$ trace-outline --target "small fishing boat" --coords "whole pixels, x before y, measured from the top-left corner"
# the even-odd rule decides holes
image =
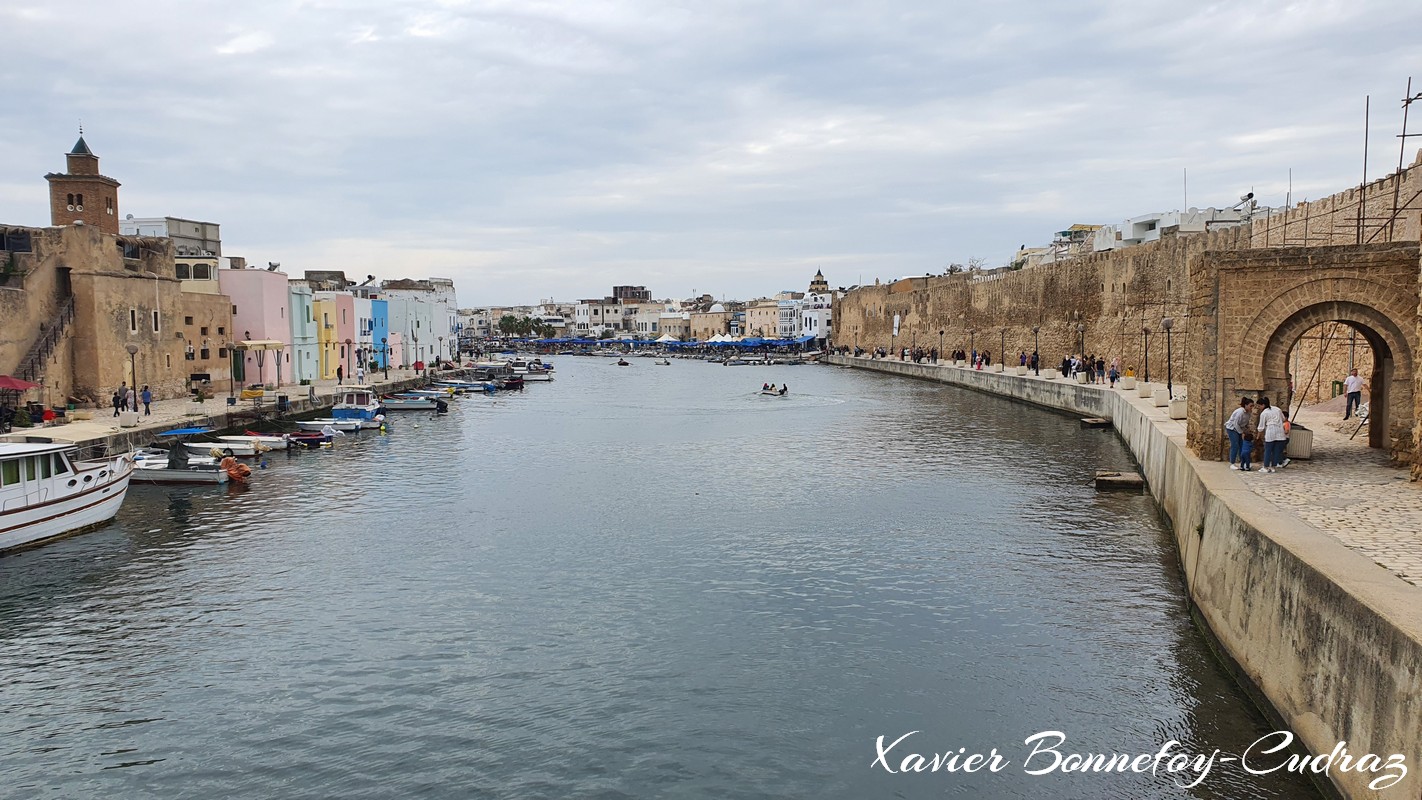
[[[73,458],[78,449],[70,443],[0,442],[0,551],[31,545],[106,523],[116,514],[126,494],[134,469],[132,459],[125,455],[96,460],[77,460]]]
[[[332,418],[323,418],[299,421],[294,423],[303,431],[319,432],[328,427],[341,432],[353,432],[361,430],[362,426],[360,420],[340,420]]]
[[[356,384],[343,387],[338,400],[332,408],[332,418],[339,420],[357,420],[362,428],[381,428],[385,423],[384,411],[371,386]]]
[[[653,363],[656,365],[668,366],[672,363],[665,357]]]
[[[135,467],[133,481],[143,483],[174,485],[205,485],[224,484],[230,481],[245,483],[252,470],[229,455],[219,459],[213,457],[193,456],[180,440],[175,440],[166,451],[160,448],[141,448],[133,453]]]
[[[435,411],[445,414],[448,410],[448,403],[444,400],[431,397],[412,397],[386,396],[381,398],[381,404],[387,411]]]
[[[310,449],[317,449],[321,447],[331,445],[337,436],[344,436],[343,432],[333,429],[329,429],[325,431],[301,432],[289,434],[287,438],[291,445],[295,447],[304,447]]]
[[[539,369],[528,369],[522,376],[525,381],[545,382],[549,382],[554,379],[551,371]]]
[[[630,366],[630,363],[624,359],[619,359],[615,364],[622,367]]]

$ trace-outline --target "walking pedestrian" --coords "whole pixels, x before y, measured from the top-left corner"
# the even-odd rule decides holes
[[[1270,405],[1268,398],[1262,396],[1259,401],[1263,409],[1260,413],[1259,422],[1263,431],[1264,447],[1264,460],[1261,472],[1274,473],[1282,461],[1282,454],[1285,437],[1284,424],[1284,417],[1280,410]]]
[[[124,404],[126,410],[131,410],[136,413],[138,410],[136,396],[134,391],[131,387],[126,390],[125,402]]]
[[[111,402],[113,409],[113,416],[117,418],[120,414],[120,411],[123,400],[123,394],[121,390],[115,390],[111,398]]]
[[[343,381],[343,365],[338,365],[336,369],[336,373],[338,382],[338,385],[341,385]]]
[[[1354,410],[1360,406],[1361,400],[1361,391],[1366,382],[1358,374],[1358,370],[1354,367],[1344,381],[1346,396],[1346,402],[1344,420],[1348,420]]]
[[[141,398],[144,408],[144,415],[146,416],[151,415],[150,406],[152,399],[152,394],[148,385],[144,385],[141,392]]]
[[[1240,400],[1240,406],[1235,409],[1225,424],[1225,430],[1230,441],[1229,460],[1231,470],[1248,469],[1248,458],[1241,460],[1240,456],[1243,451],[1245,433],[1244,429],[1248,424],[1249,414],[1253,405],[1252,398],[1245,397]]]

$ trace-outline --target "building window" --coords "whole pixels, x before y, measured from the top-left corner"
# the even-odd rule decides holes
[[[136,309],[130,308],[130,333],[137,333],[137,316]]]
[[[219,326],[217,329],[217,334],[221,336],[221,335],[225,335],[225,326]]]
[[[208,327],[204,326],[200,328],[200,336],[208,336]],[[191,318],[188,323],[191,324]]]
[[[171,369],[171,355],[165,355],[165,360],[166,368]]]
[[[228,357],[228,352],[226,348],[218,348],[218,358],[222,358],[224,359]]]
[[[205,347],[200,350],[200,357],[202,360],[206,360],[210,359],[210,348]]]
[[[83,210],[83,197],[82,193],[75,195],[75,204],[76,210]]]
[[[236,305],[232,305],[232,314],[234,317],[238,314],[238,310]]]
[[[207,264],[193,264],[192,277],[196,280],[212,280],[211,265]]]
[[[194,318],[191,316],[184,316],[184,323],[186,326],[190,326],[194,324]],[[202,334],[206,335],[206,329],[202,329]]]
[[[182,280],[191,279],[191,268],[189,264],[183,263],[177,263],[175,266],[175,273],[177,278]]]
[[[152,328],[154,333],[159,332],[160,328],[159,319],[159,313],[156,309],[152,313]]]
[[[114,202],[113,197],[106,197],[106,213],[110,215],[115,215]]]

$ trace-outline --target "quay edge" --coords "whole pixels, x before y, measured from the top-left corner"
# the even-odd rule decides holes
[[[1367,787],[1380,773],[1330,772],[1326,791],[1351,800],[1422,797],[1422,592],[1327,534],[1244,488],[1225,463],[1198,460],[1186,447],[1184,423],[1135,401],[1129,393],[1065,381],[887,360],[826,356],[824,362],[958,386],[1077,415],[1109,418],[1137,461],[1150,490],[1170,522],[1189,602],[1231,669],[1311,754],[1327,754],[1344,741],[1350,754],[1404,755],[1408,774],[1396,784],[1380,791]]]

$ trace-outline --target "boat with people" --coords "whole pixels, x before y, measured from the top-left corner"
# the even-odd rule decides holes
[[[0,552],[32,545],[104,524],[114,517],[123,502],[134,470],[133,460],[127,454],[92,460],[76,460],[77,446],[64,442],[27,442],[0,442]]]
[[[139,483],[174,485],[213,485],[226,484],[231,479],[228,471],[219,466],[219,461],[211,457],[194,456],[180,443],[174,443],[169,449],[155,448],[141,448],[133,453],[135,467],[133,481]]]
[[[630,365],[630,363],[624,359],[620,358],[616,363],[617,366],[625,367]]]
[[[671,364],[670,360],[664,357],[659,360],[653,363],[657,365],[667,366]]]

